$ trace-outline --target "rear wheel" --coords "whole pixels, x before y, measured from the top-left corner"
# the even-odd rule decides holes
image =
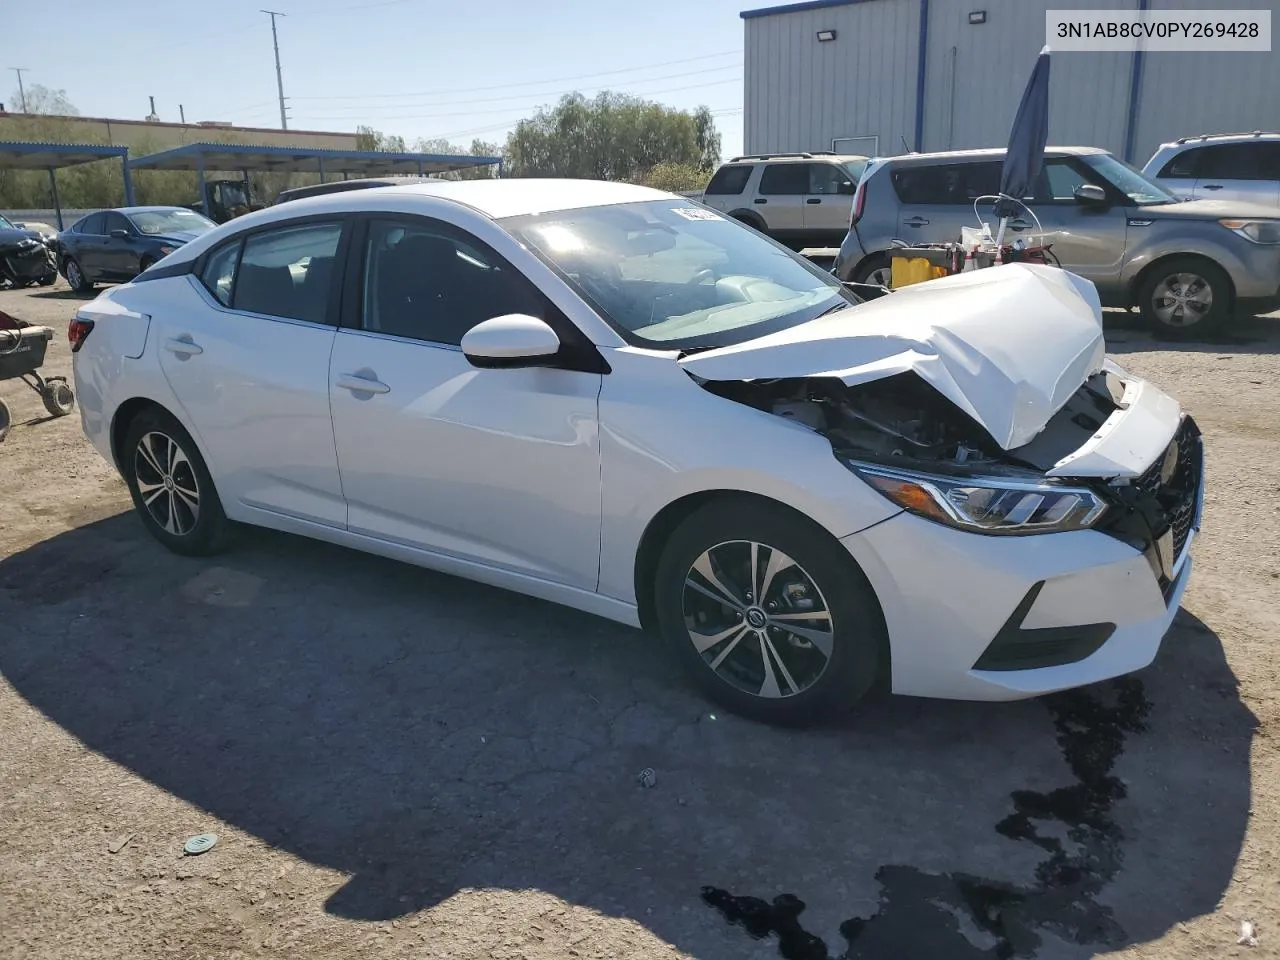
[[[856,283],[863,283],[874,284],[889,288],[891,281],[891,267],[890,258],[884,254],[876,254],[866,259],[859,265],[850,279]]]
[[[750,498],[736,497],[716,501],[696,511],[673,533],[658,563],[655,585],[656,610],[663,634],[694,680],[708,696],[739,713],[768,723],[805,724],[849,709],[872,689],[887,651],[887,639],[878,603],[863,573],[834,538],[784,508]]]
[[[67,280],[73,291],[80,293],[87,293],[92,291],[93,283],[87,279],[77,261],[69,258],[65,262],[64,270]]]
[[[1138,304],[1143,316],[1156,336],[1171,339],[1195,339],[1216,334],[1229,320],[1232,306],[1233,290],[1229,277],[1216,263],[1200,257],[1177,257],[1156,265],[1145,277],[1138,291]]]
[[[218,552],[226,543],[230,529],[211,476],[192,438],[175,418],[159,408],[150,408],[140,413],[129,426],[121,452],[121,465],[136,509],[150,533],[169,549],[179,554],[201,556]]]
[[[51,415],[56,417],[65,416],[71,413],[74,407],[74,394],[64,377],[45,378],[45,388],[41,392],[41,399],[46,409]]]

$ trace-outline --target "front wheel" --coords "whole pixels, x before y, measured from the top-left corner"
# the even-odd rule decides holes
[[[659,561],[655,585],[656,611],[663,634],[693,679],[707,695],[736,712],[771,724],[804,724],[847,711],[872,689],[887,654],[887,638],[879,605],[862,571],[833,537],[784,508],[745,496],[716,501],[696,511],[674,532]]]
[[[1138,305],[1144,318],[1156,336],[1171,339],[1194,339],[1212,335],[1220,330],[1227,322],[1231,313],[1233,290],[1229,276],[1217,264],[1199,257],[1177,257],[1159,264],[1148,272],[1138,291]]]
[[[150,533],[170,550],[183,555],[204,556],[218,552],[225,545],[230,528],[211,476],[192,438],[175,418],[158,407],[141,412],[129,426],[121,453],[121,465],[136,510]]]

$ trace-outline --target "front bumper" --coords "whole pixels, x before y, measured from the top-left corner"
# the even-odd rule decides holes
[[[906,695],[973,700],[1013,700],[1093,683],[1140,669],[1151,663],[1177,610],[1193,564],[1186,552],[1167,591],[1162,590],[1145,553],[1111,536],[1093,530],[1024,537],[995,537],[966,533],[905,513],[842,541],[868,577],[881,603],[891,644],[893,692]],[[1019,633],[1032,645],[1042,639],[1060,641],[1083,658],[1068,663],[1019,669],[1006,657],[990,657],[997,639]]]

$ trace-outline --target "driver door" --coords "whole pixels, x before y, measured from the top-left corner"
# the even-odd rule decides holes
[[[461,336],[482,320],[518,312],[544,318],[565,340],[568,321],[535,286],[479,239],[443,221],[417,217],[390,216],[367,219],[358,235],[352,265],[363,264],[363,275],[344,300],[342,328],[337,335],[330,364],[330,396],[335,439],[350,532],[590,591],[597,585],[600,523],[598,404],[602,374],[547,367],[478,370],[460,351]]]
[[[1078,203],[1074,197],[1076,188],[1086,183],[1102,187],[1110,197],[1116,197],[1117,189],[1074,157],[1046,158],[1037,198],[1031,205],[1043,228],[1045,242],[1052,244],[1051,253],[1058,258],[1063,268],[1094,282],[1103,291],[1115,292],[1120,286],[1121,269],[1125,261],[1128,221],[1133,208],[1118,200],[1103,210]],[[1010,228],[1030,244],[1038,241],[1034,219],[1026,214],[1010,222]]]

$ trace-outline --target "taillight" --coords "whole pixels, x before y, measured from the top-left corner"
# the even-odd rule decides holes
[[[94,321],[76,317],[71,320],[68,329],[68,338],[73,353],[80,349],[94,327]]]
[[[864,177],[857,186],[855,193],[852,216],[851,221],[851,225],[856,224],[862,218],[865,203],[866,189],[866,182]]]

